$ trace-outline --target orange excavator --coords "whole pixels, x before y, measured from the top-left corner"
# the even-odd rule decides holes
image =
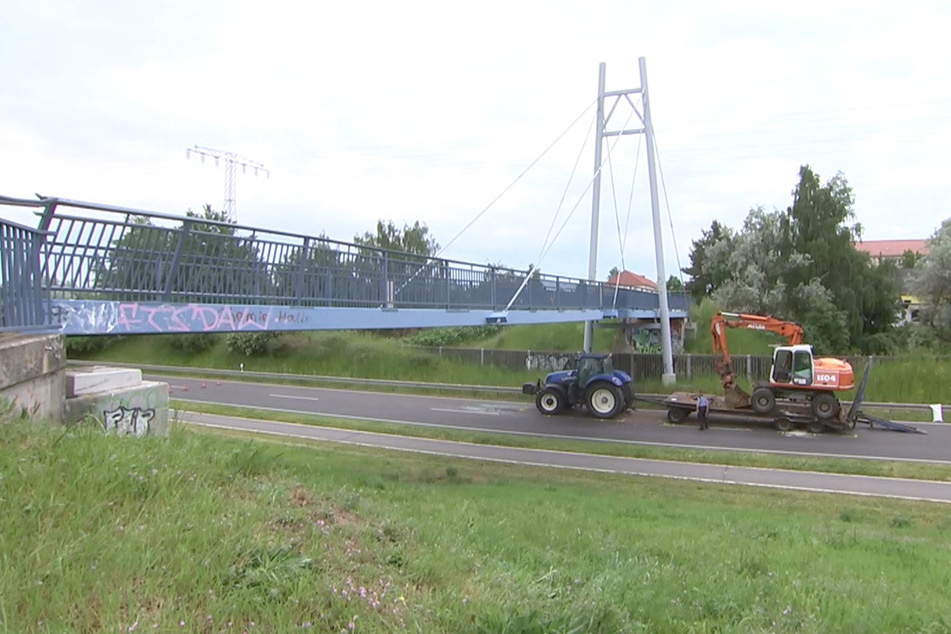
[[[710,320],[714,354],[722,355],[717,364],[727,405],[732,408],[751,407],[757,414],[768,414],[775,409],[777,399],[808,401],[817,419],[829,420],[838,416],[841,406],[834,392],[854,389],[854,370],[848,362],[834,358],[814,358],[811,344],[803,344],[803,329],[799,324],[766,316],[738,313],[720,312]],[[751,396],[737,385],[728,349],[726,331],[729,327],[774,332],[786,339],[786,344],[775,348],[769,382],[757,383]]]

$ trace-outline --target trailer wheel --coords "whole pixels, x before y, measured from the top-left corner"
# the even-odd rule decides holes
[[[816,417],[824,420],[828,420],[834,418],[839,413],[840,405],[837,399],[833,394],[826,392],[821,392],[813,395],[811,404],[813,413]]]
[[[537,409],[543,414],[548,415],[558,415],[565,407],[565,397],[560,391],[552,387],[545,387],[537,393],[535,401]]]
[[[590,411],[594,416],[603,419],[608,419],[613,418],[621,412],[625,405],[625,400],[623,395],[620,390],[612,384],[606,381],[599,381],[587,389],[587,404]]]
[[[751,406],[754,411],[760,414],[766,414],[773,410],[775,406],[775,395],[772,390],[766,387],[759,387],[754,390],[751,397]]]
[[[820,421],[810,421],[806,426],[806,428],[809,433],[816,434],[824,433],[826,430],[826,426]]]
[[[787,417],[783,416],[778,418],[774,421],[774,425],[776,429],[782,432],[790,431],[793,427],[792,421]]]
[[[684,422],[688,415],[688,411],[683,408],[677,407],[669,407],[667,413],[667,418],[670,423],[675,424],[679,424]]]

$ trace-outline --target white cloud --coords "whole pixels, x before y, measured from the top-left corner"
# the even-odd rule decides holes
[[[224,169],[184,155],[195,144],[238,153],[267,165],[271,178],[239,173],[236,189],[240,222],[346,240],[373,228],[378,218],[425,223],[444,246],[497,196],[596,96],[598,62],[606,61],[608,91],[639,85],[637,57],[646,56],[663,181],[669,200],[661,200],[667,274],[676,274],[674,239],[684,267],[691,242],[716,219],[738,228],[750,207],[786,208],[801,164],[809,164],[825,179],[842,170],[856,193],[856,213],[867,238],[926,238],[948,213],[951,192],[946,175],[951,127],[951,69],[944,42],[951,14],[940,2],[921,2],[898,11],[884,2],[765,3],[495,2],[464,5],[442,2],[170,2],[153,6],[107,0],[40,2],[13,0],[0,11],[0,72],[6,79],[0,110],[0,194],[20,197],[41,193],[175,213],[223,200]],[[587,117],[447,250],[446,257],[522,267],[537,260],[591,120]],[[612,152],[614,187],[604,172],[598,276],[620,263],[616,225],[625,223],[638,139],[625,136]],[[624,253],[626,268],[654,276],[653,233],[642,148]],[[540,268],[548,273],[586,275],[591,198],[580,203]],[[591,139],[559,216],[564,220],[592,175]]]

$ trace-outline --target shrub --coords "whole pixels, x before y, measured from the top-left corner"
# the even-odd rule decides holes
[[[226,346],[229,352],[246,356],[265,355],[271,351],[274,342],[280,334],[276,332],[262,331],[261,332],[243,333],[233,333],[228,335],[226,341]]]
[[[165,335],[164,339],[171,348],[181,351],[187,354],[198,353],[213,347],[217,341],[216,335],[209,333],[196,333],[192,334],[183,334]]]
[[[66,336],[66,348],[67,356],[80,356],[101,351],[111,344],[115,337],[107,336]]]

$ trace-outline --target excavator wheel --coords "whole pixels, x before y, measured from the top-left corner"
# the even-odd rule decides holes
[[[775,395],[772,390],[766,387],[759,387],[754,390],[752,394],[750,403],[753,410],[757,413],[762,414],[766,414],[772,411],[775,406]]]
[[[824,433],[826,430],[826,426],[820,421],[810,421],[806,426],[806,428],[809,433],[816,434]]]
[[[840,403],[833,394],[825,392],[821,392],[813,395],[811,404],[813,413],[817,418],[824,420],[830,420],[834,418],[838,415],[840,408]]]

